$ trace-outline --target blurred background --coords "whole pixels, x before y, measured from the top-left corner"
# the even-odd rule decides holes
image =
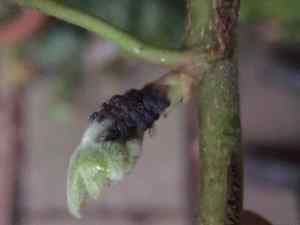
[[[0,5],[0,225],[71,225],[79,224],[150,225],[155,224],[166,225],[193,224],[196,214],[195,207],[202,202],[196,202],[197,164],[197,132],[195,111],[192,102],[181,106],[157,123],[154,130],[145,140],[143,154],[135,170],[121,183],[106,189],[102,201],[90,203],[84,211],[82,220],[75,220],[68,213],[66,207],[66,172],[70,155],[79,142],[87,123],[88,116],[113,94],[122,93],[128,89],[142,87],[145,82],[153,80],[167,69],[136,60],[123,53],[114,45],[89,32],[30,10],[19,9],[11,0],[1,0]],[[243,143],[245,154],[245,207],[259,213],[274,224],[283,225],[300,225],[300,165],[299,140],[300,128],[300,17],[298,0],[282,0],[264,1],[242,1],[239,37],[240,85],[243,134]],[[184,0],[65,0],[64,2],[98,16],[156,46],[179,49],[183,47],[186,8]]]

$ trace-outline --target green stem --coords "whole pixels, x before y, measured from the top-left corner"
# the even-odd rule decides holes
[[[63,4],[58,1],[50,0],[16,0],[20,5],[37,9],[51,16],[58,18],[75,25],[79,26],[88,30],[96,33],[100,35],[104,38],[118,44],[120,48],[126,51],[132,55],[138,58],[144,59],[151,62],[156,63],[167,65],[179,65],[189,61],[191,55],[187,52],[178,51],[174,50],[162,49],[151,46],[139,40],[125,32],[123,32],[97,17],[87,14],[79,10]]]
[[[237,82],[238,84],[236,62],[229,59],[212,64],[214,65],[203,77],[201,82],[198,87],[198,102],[200,126],[200,185],[200,206],[199,217],[201,225],[239,224],[239,219],[241,207],[242,194],[241,165],[237,163],[241,155],[240,136],[239,103]]]
[[[200,134],[200,155],[199,159],[200,163],[199,219],[198,225],[236,225],[240,223],[240,216],[242,209],[242,152],[240,142],[240,124],[238,80],[238,67],[235,52],[235,26],[237,21],[239,5],[239,0],[189,0],[188,46],[195,47],[204,50],[209,54],[213,53],[220,57],[213,58],[209,66],[204,72],[202,68],[197,69],[196,73],[202,76],[201,82],[196,88],[197,95],[198,111]]]

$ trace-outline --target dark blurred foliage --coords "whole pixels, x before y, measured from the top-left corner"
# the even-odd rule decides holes
[[[16,15],[19,11],[20,10],[13,1],[9,0],[1,0],[0,5],[0,26],[3,22],[4,23],[11,18]]]
[[[104,0],[64,0],[63,2],[75,8],[78,8],[103,19],[125,31],[132,34],[145,41],[153,44],[159,47],[172,48],[178,48],[182,47],[184,36],[184,29],[186,9],[185,0],[142,0],[138,1],[134,0],[112,0],[108,1]],[[82,46],[87,39],[86,31],[79,28],[56,21],[52,21],[48,27],[43,30],[43,34],[37,36],[34,41],[38,42],[34,48],[37,55],[33,57],[40,60],[42,65],[59,66],[59,61],[63,66],[70,55],[74,55],[74,50],[83,50],[77,45]],[[300,20],[300,14],[297,12],[300,6],[300,2],[296,0],[290,0],[286,1],[282,0],[265,1],[254,0],[250,1],[242,1],[241,8],[241,21],[244,23],[258,23],[262,21],[273,21],[281,26],[283,30],[282,36],[288,36],[294,40],[298,40],[299,33],[297,27]],[[43,55],[42,52],[46,52],[47,56]]]
[[[184,0],[144,0],[140,1],[132,0],[112,0],[108,1],[104,0],[65,0],[64,2],[74,7],[82,9],[89,13],[99,17],[119,28],[136,36],[140,39],[151,43],[157,46],[168,48],[177,48],[181,47],[184,31],[184,21],[186,8]]]
[[[300,42],[300,16],[299,11],[300,5],[300,1],[296,0],[276,0],[268,1],[252,0],[250,1],[241,1],[241,22],[250,24],[264,22],[272,22],[277,26],[279,30],[280,40],[283,42]]]
[[[119,28],[138,37],[140,39],[159,47],[170,48],[182,48],[184,37],[184,29],[186,13],[186,5],[185,0],[83,0],[57,0],[93,15],[101,18]],[[81,84],[82,64],[82,53],[86,52],[91,39],[90,32],[72,25],[54,19],[50,19],[39,32],[34,35],[31,39],[26,41],[20,48],[22,57],[31,62],[45,74],[57,75],[57,87],[55,91],[57,97],[63,102],[70,102],[77,86]],[[258,23],[268,21],[276,23],[280,29],[280,35],[282,39],[294,42],[299,40],[298,26],[300,19],[300,15],[298,11],[300,6],[300,1],[296,0],[278,0],[266,1],[252,0],[250,1],[242,1],[241,8],[241,20],[242,24],[251,23]],[[1,0],[0,5],[0,25],[16,15],[20,9],[15,6],[12,0]]]
[[[64,3],[84,11],[90,14],[101,18],[124,31],[132,34],[144,41],[159,47],[172,48],[180,48],[183,42],[185,17],[185,2],[181,0],[170,0],[166,1],[156,0],[145,0],[141,1],[131,0],[112,0],[108,1],[104,0],[65,0]],[[51,19],[42,30],[25,43],[21,48],[22,55],[28,60],[38,67],[45,74],[58,75],[57,84],[54,91],[59,107],[63,106],[71,101],[77,87],[81,84],[82,64],[82,54],[87,47],[90,41],[90,33],[84,29],[59,21],[55,19]]]
[[[241,1],[241,21],[251,23],[268,20],[273,20],[277,21],[281,23],[298,22],[300,21],[300,16],[299,12],[300,2],[297,0],[276,0],[268,1],[253,0],[249,1]]]
[[[74,26],[71,26],[63,22],[55,20],[52,20],[38,33],[25,43],[20,49],[22,56],[35,65],[43,76],[56,76],[53,93],[54,97],[54,104],[50,108],[52,113],[56,114],[60,112],[58,117],[64,117],[63,111],[68,112],[70,110],[66,110],[73,99],[76,89],[80,85],[83,71],[82,60],[82,52],[88,43],[88,32]]]

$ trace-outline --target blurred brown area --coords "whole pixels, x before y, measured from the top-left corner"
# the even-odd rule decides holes
[[[243,225],[271,225],[271,223],[263,218],[259,215],[250,211],[246,210],[242,212],[241,223]]]
[[[68,214],[66,206],[66,174],[69,157],[77,145],[86,126],[88,115],[113,94],[122,93],[130,88],[142,87],[145,82],[153,80],[163,73],[165,69],[121,56],[117,48],[111,44],[91,35],[87,37],[76,31],[77,39],[69,36],[73,31],[68,31],[59,36],[55,29],[53,37],[55,45],[46,45],[42,35],[38,34],[32,35],[31,39],[43,39],[39,44],[50,54],[46,57],[37,50],[37,46],[29,43],[33,62],[41,62],[33,72],[37,78],[23,85],[11,86],[4,82],[9,77],[15,84],[28,78],[22,74],[26,73],[21,63],[8,63],[19,57],[7,53],[7,48],[0,44],[0,169],[0,225],[77,224],[163,225],[194,224],[196,213],[196,205],[202,203],[196,201],[197,167],[197,142],[196,117],[191,103],[180,106],[165,118],[161,118],[151,133],[145,139],[142,156],[135,170],[119,184],[107,188],[100,202],[93,202],[83,211],[83,220],[75,220]],[[300,75],[299,62],[295,59],[300,56],[300,51],[290,51],[294,46],[284,46],[271,44],[252,27],[242,27],[240,31],[240,83],[243,135],[245,155],[245,208],[257,212],[273,224],[284,225],[298,224],[299,220],[300,187],[299,164],[300,159],[298,149],[300,142],[298,138],[300,129],[299,116]],[[51,20],[48,25],[53,30],[57,25]],[[51,54],[60,56],[61,61],[51,58]],[[80,44],[80,37],[87,41],[85,46]],[[58,70],[46,64],[51,64],[64,69]],[[261,224],[249,219],[248,224]],[[66,61],[71,56],[73,56],[71,64]]]
[[[12,224],[12,220],[11,216],[15,207],[15,198],[18,184],[17,180],[21,167],[17,165],[21,158],[23,151],[22,147],[23,145],[22,135],[23,131],[23,106],[22,108],[23,100],[23,91],[7,85],[4,86],[2,81],[0,84],[0,127],[1,131],[0,140],[0,207],[0,224]],[[0,70],[2,75],[8,71],[4,70],[0,60]]]

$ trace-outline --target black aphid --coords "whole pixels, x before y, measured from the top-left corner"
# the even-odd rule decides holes
[[[113,122],[111,127],[108,130],[104,141],[121,140],[126,141],[130,139],[136,138],[145,131],[153,126],[154,122],[159,118],[161,114],[170,104],[170,102],[166,94],[166,87],[150,84],[139,90],[133,89],[128,91],[123,95],[115,95],[108,102],[103,103],[100,110],[91,114],[89,118],[90,121],[95,121],[100,122],[105,119],[109,119]]]

